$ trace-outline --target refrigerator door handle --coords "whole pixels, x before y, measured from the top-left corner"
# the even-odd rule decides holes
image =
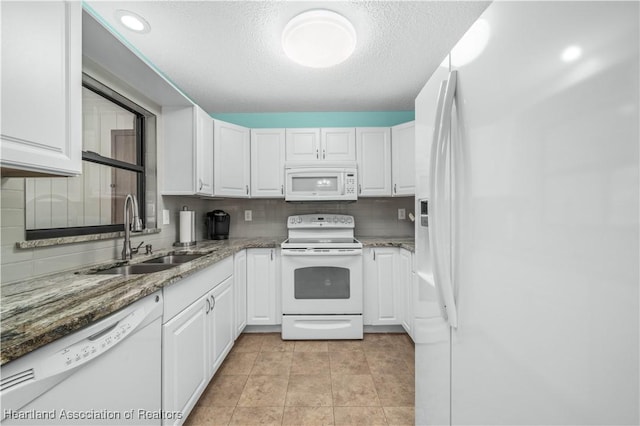
[[[440,252],[445,245],[441,244],[444,239],[443,230],[440,221],[446,213],[443,205],[445,201],[443,195],[444,191],[446,167],[444,167],[448,151],[447,139],[450,133],[451,117],[457,81],[457,71],[450,71],[448,82],[442,84],[440,90],[442,108],[439,121],[434,132],[434,143],[432,147],[431,188],[433,210],[430,215],[431,224],[430,239],[435,284],[442,299],[448,322],[452,327],[457,328],[457,311],[451,279],[450,265],[445,264]]]

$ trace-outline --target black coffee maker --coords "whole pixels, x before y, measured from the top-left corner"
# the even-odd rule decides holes
[[[211,239],[216,240],[228,239],[229,235],[230,221],[230,215],[222,210],[213,210],[215,211],[208,212],[206,216],[207,230],[207,238]]]

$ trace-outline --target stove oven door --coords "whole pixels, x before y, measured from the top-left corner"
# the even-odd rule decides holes
[[[358,249],[344,250],[292,250],[282,249],[282,306],[284,314],[362,314],[363,306],[362,251]]]

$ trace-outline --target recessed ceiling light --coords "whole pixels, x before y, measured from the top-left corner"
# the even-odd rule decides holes
[[[139,15],[133,12],[121,9],[116,11],[116,16],[122,25],[131,30],[140,33],[146,33],[150,31],[150,26],[148,22],[143,18]]]
[[[291,19],[285,27],[282,34],[282,46],[288,58],[301,65],[316,68],[324,68],[336,65],[346,60],[354,51],[357,40],[356,32],[351,22],[341,15],[329,10],[320,9],[318,10],[311,10],[300,14]]]
[[[573,45],[568,47],[562,52],[562,53],[561,57],[564,62],[572,62],[578,59],[582,54],[582,50],[579,46]]]

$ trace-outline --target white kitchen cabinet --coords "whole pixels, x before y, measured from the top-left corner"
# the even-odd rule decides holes
[[[192,195],[213,196],[214,183],[213,178],[213,119],[203,110],[196,105],[187,107],[164,107],[162,111],[164,127],[164,174],[163,195]]]
[[[218,120],[214,120],[214,195],[222,197],[248,198],[250,194],[250,129]]]
[[[182,412],[185,419],[209,382],[209,365],[208,365],[210,346],[208,337],[210,324],[208,316],[208,296],[206,294],[163,326],[162,361],[162,408],[167,412]],[[163,420],[163,424],[181,424],[180,420]]]
[[[241,250],[234,255],[234,301],[235,309],[234,316],[235,320],[234,329],[234,339],[236,339],[243,331],[247,324],[247,261],[246,250]]]
[[[366,248],[364,255],[364,325],[401,325],[403,304],[399,278],[399,248]]]
[[[51,175],[72,176],[82,174],[82,6],[80,2],[51,1],[47,2],[2,2],[1,25],[1,48],[2,52],[1,71],[1,124],[0,164],[3,176],[24,176]]]
[[[234,338],[233,259],[229,257],[182,280],[163,289],[164,298],[162,358],[162,386],[163,410],[183,413],[182,421],[186,418],[233,345]],[[162,424],[177,424],[183,422],[178,419],[165,419]]]
[[[391,180],[391,132],[390,128],[380,127],[369,127],[365,128],[356,128],[356,136],[358,175],[358,197],[369,197],[390,196],[392,187]]]
[[[251,129],[251,154],[251,197],[276,198],[284,198],[284,173],[285,151],[285,129]]]
[[[299,129],[286,129],[286,162],[321,162],[325,161],[329,162],[356,161],[356,140],[354,128],[303,128]]]
[[[231,349],[235,340],[235,326],[233,289],[234,277],[229,277],[218,285],[210,292],[209,297],[211,301],[211,306],[209,314],[210,339],[211,345],[209,353],[212,357],[208,364],[209,368],[208,374],[211,378],[220,366],[224,359]]]
[[[401,314],[401,323],[406,332],[411,336],[413,336],[413,284],[412,261],[412,254],[409,250],[403,249],[399,249],[398,280],[398,289],[402,301]]]
[[[392,159],[392,181],[393,187],[392,196],[409,196],[415,194],[415,121],[410,122],[401,124],[391,128]]]
[[[280,324],[282,320],[282,312],[280,296],[280,263],[279,254],[276,249],[267,249],[258,248],[254,249],[247,249],[247,325],[273,325]]]

